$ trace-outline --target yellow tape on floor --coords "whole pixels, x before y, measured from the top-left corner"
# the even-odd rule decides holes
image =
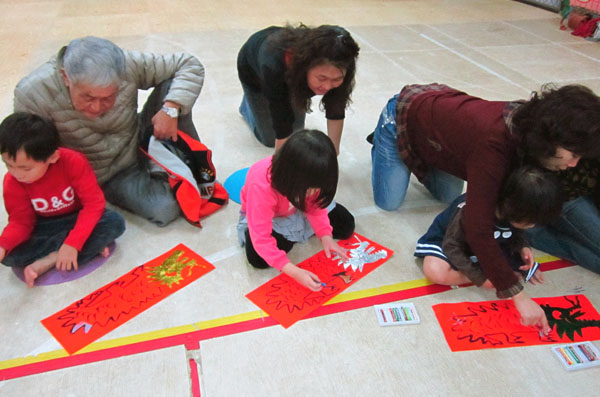
[[[74,355],[81,354],[153,340],[222,326],[238,323],[269,316],[263,312],[259,310],[195,323],[187,325],[172,327],[130,336],[95,342],[87,346]],[[370,297],[416,288],[434,284],[423,278],[415,280],[374,288],[340,294],[324,304],[327,305]],[[66,357],[69,353],[62,349],[37,355],[0,361],[0,369],[4,369]],[[535,258],[542,263],[557,260],[558,258],[548,255]]]

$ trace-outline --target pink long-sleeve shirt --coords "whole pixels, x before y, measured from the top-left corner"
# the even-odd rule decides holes
[[[241,211],[246,213],[250,237],[257,253],[271,266],[279,270],[286,264],[292,262],[288,258],[285,251],[281,250],[277,247],[275,238],[271,235],[273,218],[290,216],[297,211],[290,201],[271,186],[270,170],[272,155],[254,164],[248,171],[245,184],[241,191]],[[313,203],[307,202],[305,214],[317,237],[332,236],[332,228],[329,221],[327,210],[320,208]]]

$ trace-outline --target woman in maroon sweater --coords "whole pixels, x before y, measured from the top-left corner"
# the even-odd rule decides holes
[[[434,197],[449,203],[463,191],[463,181],[468,181],[465,220],[465,237],[480,262],[485,274],[495,287],[500,298],[512,298],[526,325],[536,325],[545,333],[549,331],[543,310],[529,298],[519,280],[507,262],[493,236],[494,215],[497,195],[504,180],[512,168],[523,163],[536,163],[550,170],[559,170],[575,166],[581,157],[597,157],[600,153],[600,99],[588,89],[580,86],[567,86],[559,89],[545,88],[542,93],[533,95],[528,102],[504,102],[483,100],[443,85],[408,85],[388,102],[382,113],[373,137],[372,159],[373,163],[372,180],[375,201],[378,206],[387,210],[397,209],[403,202],[411,172],[430,190]],[[429,261],[424,268],[426,276],[436,283],[452,284],[452,280],[446,280],[440,276],[436,261]]]

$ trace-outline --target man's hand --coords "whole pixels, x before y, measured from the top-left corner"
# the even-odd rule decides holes
[[[152,122],[154,129],[154,135],[157,139],[166,140],[170,139],[173,141],[177,141],[177,124],[178,120],[177,118],[173,118],[165,113],[164,111],[160,110],[152,117]],[[179,109],[179,105],[173,102],[167,101],[164,104],[165,106]]]
[[[77,261],[78,253],[77,249],[67,244],[63,244],[58,251],[56,265],[56,269],[63,271],[70,271],[71,269],[78,270],[78,265]]]
[[[0,247],[0,262],[2,262],[6,255],[6,249],[2,247]]]

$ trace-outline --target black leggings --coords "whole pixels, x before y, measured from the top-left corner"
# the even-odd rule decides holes
[[[345,239],[349,237],[353,234],[355,227],[354,217],[345,207],[338,203],[336,205],[328,214],[330,223],[333,229],[332,236],[336,239]],[[253,267],[262,269],[270,267],[265,260],[255,251],[249,234],[249,230],[246,228],[245,235],[245,250],[248,261]],[[280,234],[272,230],[272,235],[276,240],[278,248],[285,251],[287,253],[292,249],[294,242],[288,240]]]

